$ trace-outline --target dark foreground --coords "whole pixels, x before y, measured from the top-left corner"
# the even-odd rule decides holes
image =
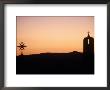
[[[73,52],[71,53],[45,53],[41,54],[29,55],[25,55],[17,56],[16,59],[16,74],[94,74],[94,57],[90,55],[89,56],[85,56],[81,53],[77,52]]]

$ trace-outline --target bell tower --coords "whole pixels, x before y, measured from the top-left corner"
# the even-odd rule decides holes
[[[87,66],[88,70],[92,72],[93,74],[94,72],[94,38],[90,36],[89,31],[87,37],[86,36],[83,40],[83,52],[84,60]]]
[[[90,55],[94,55],[94,38],[89,35],[89,31],[88,33],[88,36],[83,39],[83,51],[84,55],[88,55],[86,56]]]

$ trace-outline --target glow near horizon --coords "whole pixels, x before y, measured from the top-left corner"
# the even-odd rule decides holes
[[[77,51],[82,52],[83,50],[83,40],[85,36],[86,38],[88,30],[90,32],[90,36],[94,37],[94,17],[92,16],[50,16],[18,16],[16,17],[17,27],[17,46],[22,40],[27,46],[23,52],[23,54],[34,54],[50,52],[57,52],[59,53],[64,52],[62,53],[67,52]],[[20,53],[20,51],[18,47],[17,49],[17,55],[21,54]]]

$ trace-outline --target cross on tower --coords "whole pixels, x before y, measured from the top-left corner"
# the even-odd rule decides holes
[[[20,48],[18,49],[21,50],[21,55],[23,55],[22,49],[23,51],[25,47],[28,47],[26,46],[25,46],[23,42],[19,43],[19,46],[16,46]]]
[[[88,30],[88,36],[90,37],[89,33],[90,33]]]

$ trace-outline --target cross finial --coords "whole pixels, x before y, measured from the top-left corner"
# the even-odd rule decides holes
[[[88,30],[88,36],[90,37],[89,33],[90,33]]]

